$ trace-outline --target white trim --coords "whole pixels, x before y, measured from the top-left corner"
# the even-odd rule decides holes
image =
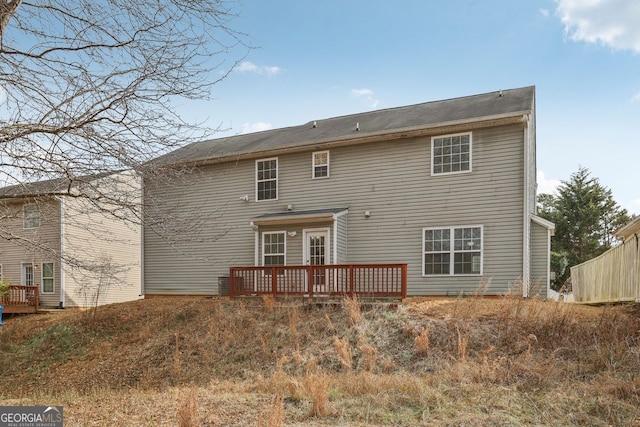
[[[55,294],[55,262],[51,261],[42,261],[44,262],[40,262],[40,290],[42,294],[50,295]],[[51,279],[53,280],[53,286],[52,291],[48,292],[47,293],[44,289],[44,264],[51,264],[52,266],[52,275]]]
[[[478,277],[483,275],[484,269],[484,240],[485,234],[483,225],[457,225],[455,226],[445,226],[423,227],[421,232],[422,248],[422,264],[421,269],[422,273],[422,277],[428,278],[437,277]],[[464,274],[455,274],[454,271],[455,270],[454,261],[456,253],[467,253],[472,251],[454,251],[454,235],[456,229],[465,229],[467,228],[480,228],[481,235],[480,238],[481,246],[479,251],[480,253],[480,273]],[[430,230],[442,230],[447,229],[451,231],[450,236],[450,247],[448,252],[450,255],[450,265],[449,274],[425,274],[425,258],[426,254],[425,245],[425,231]],[[447,253],[444,251],[433,251],[429,253]]]
[[[287,235],[286,231],[263,231],[261,238],[261,256],[260,258],[261,266],[265,266],[264,259],[265,261],[265,253],[264,248],[265,246],[264,235],[278,234],[282,234],[284,238],[284,252],[281,254],[284,256],[284,260],[283,265],[287,265],[286,259],[287,249]],[[277,256],[281,255],[278,252]],[[269,255],[274,255],[273,253]]]
[[[523,168],[524,172],[523,207],[523,246],[522,259],[523,263],[522,268],[522,296],[525,298],[529,296],[530,286],[531,245],[530,207],[529,196],[530,181],[529,160],[529,125],[523,129],[524,146],[524,163]]]
[[[333,264],[338,264],[338,244],[337,246],[338,238],[338,215],[334,214],[333,225],[333,243],[334,241],[333,250]]]
[[[60,308],[64,308],[65,304],[65,286],[66,282],[65,277],[66,272],[65,269],[65,247],[64,243],[65,239],[65,209],[66,199],[63,197],[56,197],[60,203],[60,260],[59,275],[60,273],[59,286],[60,290],[59,303]]]
[[[2,269],[2,265],[0,262],[0,282],[2,282],[2,273],[3,267]]]
[[[312,152],[312,179],[326,179],[330,177],[330,150],[324,150]],[[327,176],[316,176],[315,172],[317,166],[327,166]],[[326,164],[322,164],[316,165],[316,154],[323,154],[326,153]]]
[[[441,176],[461,174],[468,173],[472,173],[472,161],[473,157],[472,153],[473,149],[473,134],[470,130],[469,132],[464,132],[444,135],[440,135],[431,137],[431,151],[430,155],[431,171],[431,176]],[[440,139],[459,136],[463,136],[464,135],[469,135],[469,169],[467,170],[434,173],[434,146],[435,140]]]
[[[322,233],[326,234],[327,241],[325,246],[325,254],[329,255],[329,259],[325,259],[325,264],[332,264],[331,256],[332,252],[331,251],[331,233],[329,227],[324,227],[322,228],[315,228],[303,229],[303,242],[302,265],[308,265],[308,243],[307,239],[309,234],[318,233]],[[335,264],[335,257],[333,262]]]
[[[256,159],[255,164],[255,198],[256,202],[260,202],[277,201],[279,197],[279,164],[278,157],[270,157],[268,158]],[[276,186],[276,197],[272,199],[266,199],[260,200],[258,197],[258,186],[259,182],[273,181],[273,179],[258,181],[258,164],[262,162],[272,161],[275,160],[276,164],[276,176],[275,180]]]
[[[35,269],[34,264],[35,263],[32,262],[28,263],[21,263],[21,285],[27,285],[26,280],[25,267],[27,266],[31,266],[32,270],[32,282],[30,286],[34,286],[35,284]]]
[[[41,212],[39,207],[38,204],[34,203],[27,203],[23,205],[23,229],[27,230],[28,229],[35,229],[40,227],[41,217]],[[26,209],[34,206],[38,214],[37,221],[38,219],[38,224],[34,226],[29,226],[28,228],[26,223],[27,219],[27,216]]]

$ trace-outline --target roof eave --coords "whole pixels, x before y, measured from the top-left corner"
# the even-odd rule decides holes
[[[525,110],[475,118],[450,121],[418,126],[387,130],[356,135],[349,135],[337,138],[329,138],[308,143],[299,143],[291,146],[259,151],[252,151],[241,153],[232,153],[211,158],[192,159],[173,163],[175,165],[205,165],[221,163],[228,161],[236,161],[244,159],[258,158],[283,154],[330,148],[341,146],[355,145],[373,142],[393,140],[414,137],[428,136],[440,134],[462,132],[476,129],[514,124],[527,124],[531,110]]]

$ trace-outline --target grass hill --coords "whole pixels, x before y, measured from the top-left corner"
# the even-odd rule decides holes
[[[472,298],[412,299],[396,304],[364,304],[348,299],[325,305],[309,305],[297,300],[200,298],[160,298],[100,307],[96,313],[67,311],[8,318],[0,329],[0,405],[64,405],[65,425],[193,426],[198,425],[355,425],[362,426],[395,425],[550,425],[640,425],[640,304],[590,307],[511,297],[495,299]]]

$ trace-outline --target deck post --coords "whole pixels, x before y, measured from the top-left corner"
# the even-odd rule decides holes
[[[401,269],[402,273],[402,279],[401,287],[402,299],[406,299],[407,295],[407,282],[408,274],[407,269],[407,264],[403,264]]]
[[[229,272],[229,286],[230,288],[229,293],[230,299],[234,300],[235,292],[235,284],[234,271],[233,267],[230,267]]]
[[[276,267],[271,267],[271,274],[272,288],[272,292],[274,300],[277,299],[277,271]]]
[[[354,292],[354,274],[355,274],[354,270],[354,266],[350,264],[349,267],[349,294],[351,298],[353,298]]]

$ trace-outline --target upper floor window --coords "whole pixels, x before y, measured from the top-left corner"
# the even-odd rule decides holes
[[[449,227],[427,228],[423,229],[423,275],[482,275],[483,231],[483,226],[472,226],[470,227]]]
[[[30,204],[28,205],[24,205],[23,210],[23,226],[25,229],[32,228],[36,228],[40,226],[40,212],[38,206],[34,204]]]
[[[273,159],[256,160],[256,201],[273,200],[278,200],[278,158],[271,158]]]
[[[432,175],[456,173],[466,172],[470,172],[472,164],[471,158],[472,150],[472,137],[471,133],[449,135],[432,138],[432,160]]]
[[[319,152],[315,152],[312,154],[313,160],[313,178],[325,178],[329,177],[329,151],[323,151]]]

